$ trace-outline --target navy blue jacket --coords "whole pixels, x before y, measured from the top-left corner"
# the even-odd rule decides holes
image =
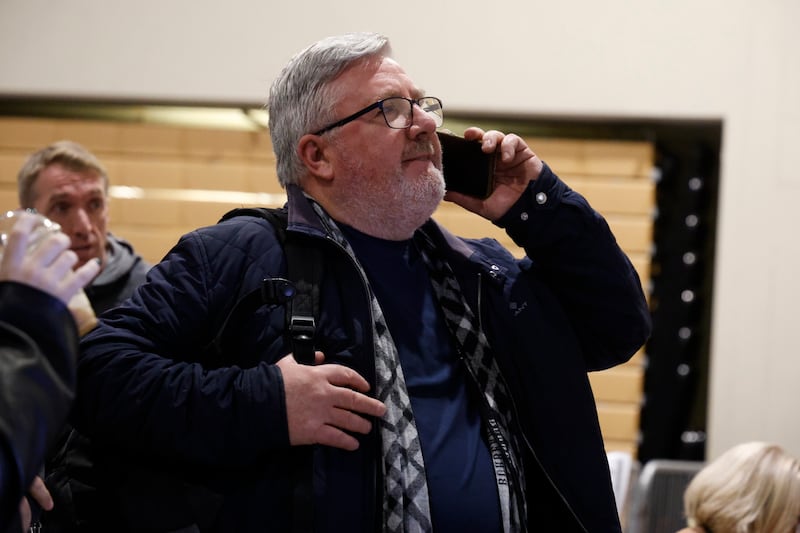
[[[256,218],[239,217],[188,233],[148,275],[148,279],[125,304],[102,317],[100,325],[83,339],[75,423],[108,452],[107,492],[125,498],[129,529],[144,531],[153,524],[133,524],[145,513],[165,531],[184,524],[187,514],[204,531],[289,531],[292,469],[281,375],[274,363],[291,350],[284,336],[284,308],[267,305],[232,327],[221,356],[205,350],[236,301],[258,286],[263,278],[286,275],[286,260],[270,223]],[[545,531],[619,531],[606,457],[587,371],[605,369],[625,361],[645,342],[652,324],[637,274],[600,215],[545,167],[542,174],[498,223],[528,254],[517,260],[493,239],[469,240],[457,238],[430,220],[426,225],[452,267],[469,304],[477,313],[512,393],[514,409],[524,431],[530,524]],[[374,357],[368,289],[350,257],[326,235],[306,198],[294,187],[288,187],[289,232],[298,232],[324,254],[316,348],[326,353],[326,362],[352,367],[374,385]],[[360,438],[360,448],[353,453],[317,445],[314,456],[315,521],[318,531],[366,532],[380,530],[380,444],[374,432]],[[162,478],[179,479],[173,490],[159,490],[136,478],[149,469]],[[139,465],[120,474],[113,468],[134,463]]]

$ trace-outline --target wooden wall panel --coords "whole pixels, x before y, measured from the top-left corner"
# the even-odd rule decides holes
[[[644,375],[643,368],[639,365],[632,364],[624,367],[620,367],[616,372],[594,372],[589,374],[591,383],[598,401],[632,403],[637,403],[640,399],[643,383],[643,377]]]
[[[581,193],[598,212],[633,215],[641,215],[649,219],[653,211],[655,191],[651,180],[594,179],[589,177],[568,176],[564,178],[571,188]]]
[[[26,118],[2,117],[0,121],[0,145],[4,150],[15,151],[19,153],[25,153],[59,139],[56,135],[58,121],[48,119]]]
[[[160,188],[181,189],[184,184],[183,180],[185,163],[181,159],[165,157],[160,155],[154,155],[144,158],[127,155],[125,156],[107,157],[103,159],[103,163],[108,167],[111,182],[115,185],[120,185],[150,189]]]
[[[25,160],[21,154],[13,152],[8,153],[0,152],[0,182],[3,186],[16,189],[16,182],[18,172]]]
[[[0,189],[0,212],[5,213],[6,211],[15,209],[18,205],[18,199],[16,189],[12,190],[8,189]]]
[[[107,149],[133,155],[140,154],[150,157],[154,155],[169,156],[181,156],[184,145],[185,132],[183,128],[170,127],[154,124],[120,124],[120,132],[115,145]]]

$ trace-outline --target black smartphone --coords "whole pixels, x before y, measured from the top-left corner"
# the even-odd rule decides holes
[[[437,132],[442,148],[442,164],[446,190],[460,192],[475,197],[483,199],[489,196],[493,190],[493,182],[495,158],[495,154],[487,154],[482,151],[480,142],[467,140],[462,137],[453,134],[442,132]]]

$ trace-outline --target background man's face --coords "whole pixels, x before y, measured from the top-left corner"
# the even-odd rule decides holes
[[[78,255],[79,261],[74,268],[78,268],[93,258],[99,258],[105,263],[106,255],[108,212],[104,178],[94,171],[78,172],[72,171],[57,162],[48,166],[40,172],[33,188],[35,198],[33,207],[42,214],[61,225],[62,231],[71,238],[71,249]]]

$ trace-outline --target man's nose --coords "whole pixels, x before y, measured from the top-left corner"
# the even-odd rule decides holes
[[[409,129],[409,133],[414,137],[420,130],[432,134],[436,129],[436,122],[434,118],[417,104],[412,104],[412,125]]]
[[[80,208],[75,210],[71,222],[71,229],[74,234],[81,235],[85,235],[91,233],[92,225],[91,219],[88,214],[84,209]]]

